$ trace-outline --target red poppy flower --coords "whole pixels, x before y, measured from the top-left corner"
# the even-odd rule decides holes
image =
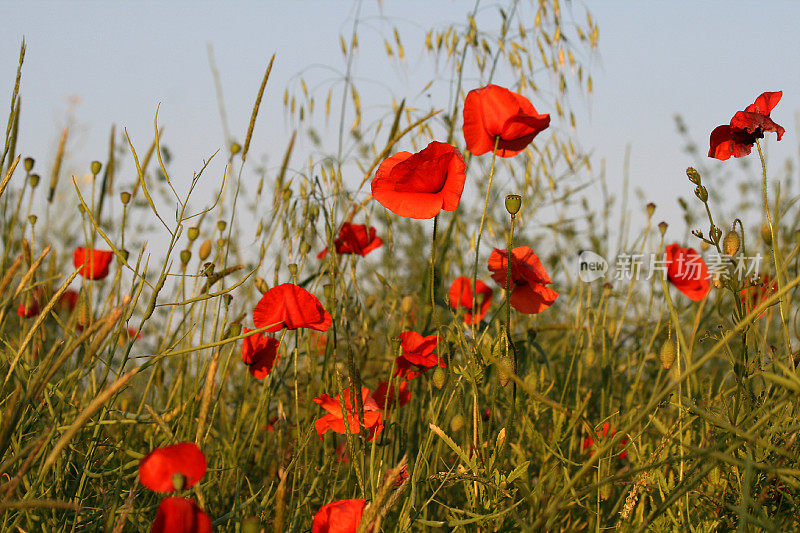
[[[157,511],[156,517],[152,525],[151,533],[211,533],[213,529],[210,517],[196,505],[193,499],[174,497],[169,497],[162,500]]]
[[[459,307],[466,308],[466,313],[464,317],[464,323],[469,324],[478,323],[484,318],[490,306],[493,290],[486,285],[483,281],[477,279],[476,288],[477,297],[476,310],[477,314],[473,316],[472,312],[473,308],[473,295],[471,279],[463,276],[455,279],[449,290],[450,305],[452,309],[457,311]]]
[[[72,311],[76,307],[79,300],[79,292],[73,289],[67,289],[59,298],[56,304],[58,308],[64,310],[68,311]]]
[[[458,207],[466,176],[466,167],[463,157],[457,148],[447,143],[433,141],[422,151],[414,154],[404,151],[396,154],[382,162],[371,185],[373,198],[386,208],[403,217],[418,219],[434,218],[441,210],[453,211]]]
[[[683,248],[677,244],[670,244],[665,251],[665,258],[668,279],[677,289],[693,301],[700,301],[707,295],[710,289],[710,284],[708,268],[699,253],[691,248]]]
[[[314,422],[317,433],[321,437],[329,430],[342,434],[346,433],[339,395],[333,398],[324,393],[322,396],[313,398],[313,401],[329,413]],[[376,435],[380,434],[383,428],[381,421],[383,417],[382,411],[367,387],[361,387],[361,395],[364,412],[364,427],[370,429],[368,443]],[[360,433],[361,427],[357,414],[357,404],[352,397],[351,388],[347,388],[343,392],[348,418],[348,426],[351,433],[356,434]]]
[[[335,459],[338,463],[345,464],[349,464],[350,460],[349,455],[347,449],[347,443],[343,442],[336,447],[334,454]]]
[[[408,381],[402,380],[399,385],[398,390],[387,381],[380,381],[373,395],[378,406],[382,409],[390,409],[394,407],[395,403],[399,401],[400,407],[404,406],[410,401],[412,394],[408,387]]]
[[[558,293],[546,286],[552,282],[538,257],[529,246],[513,248],[511,258],[511,281],[514,286],[511,290],[510,301],[511,306],[518,311],[525,314],[536,314],[548,308],[558,298]],[[492,273],[491,278],[503,288],[506,289],[508,266],[508,254],[507,250],[494,249],[488,260],[488,268]]]
[[[109,273],[109,266],[113,258],[114,252],[90,249],[79,247],[75,249],[73,256],[73,264],[75,268],[82,268],[81,275],[87,279],[97,280],[105,278]]]
[[[205,457],[196,444],[189,442],[184,442],[178,444],[154,449],[141,460],[139,466],[139,474],[141,483],[151,490],[158,492],[171,492],[177,489],[189,488],[199,481],[205,473],[207,464]],[[176,482],[182,486],[176,487]]]
[[[321,507],[314,517],[312,528],[312,533],[356,533],[360,524],[361,520],[367,501],[364,499],[347,499],[332,502]]]
[[[338,254],[356,254],[364,256],[378,247],[382,246],[383,242],[376,234],[375,228],[359,224],[352,224],[346,221],[342,226],[334,242]],[[320,259],[326,255],[328,248],[326,248],[316,256]]]
[[[725,160],[732,156],[737,158],[750,154],[753,145],[757,139],[763,138],[765,132],[776,132],[779,142],[785,132],[784,128],[773,121],[770,117],[770,113],[782,98],[782,91],[775,92],[765,92],[760,95],[753,104],[749,106],[743,111],[738,111],[731,120],[729,125],[721,125],[713,130],[710,136],[710,144],[709,157]]]
[[[608,436],[609,432],[612,437],[616,434],[616,430],[611,427],[609,422],[605,422],[602,426],[596,429],[596,435],[600,441]],[[589,450],[589,455],[592,456],[594,452],[594,447],[595,441],[591,436],[587,436],[583,441],[582,446],[583,450]],[[626,435],[619,442],[621,448],[624,448],[628,443],[628,439]],[[617,455],[619,459],[625,459],[628,455],[626,450],[623,449],[623,451]]]
[[[257,304],[253,313],[253,318],[256,328],[262,328],[268,326],[267,332],[274,332],[284,328],[288,329],[309,328],[321,331],[327,331],[331,325],[332,320],[330,315],[315,296],[303,288],[291,283],[285,283],[269,289]]]
[[[777,291],[777,283],[767,273],[761,276],[754,282],[749,280],[746,287],[740,291],[741,302],[747,313],[751,312],[753,309],[766,300]],[[758,318],[764,317],[766,311],[765,309]]]
[[[40,310],[39,306],[35,299],[30,298],[25,301],[19,305],[17,309],[17,314],[21,317],[26,318],[30,318],[35,316],[39,314]]]
[[[256,333],[243,339],[242,354],[242,359],[244,363],[248,365],[249,372],[257,379],[263,379],[273,370],[277,356],[277,352],[280,342],[276,339],[260,333]],[[247,334],[251,330],[243,326],[243,333]]]
[[[550,114],[539,114],[529,100],[523,96],[502,87],[490,84],[485,87],[470,91],[465,100],[463,110],[463,132],[467,148],[474,156],[494,151],[496,137],[499,137],[497,155],[501,157],[511,157],[523,151],[532,141],[536,135],[547,128],[550,123]]]
[[[445,362],[432,352],[436,349],[438,342],[438,337],[435,335],[423,336],[413,331],[401,332],[401,347],[403,352],[396,360],[396,370],[395,375],[404,376],[409,380],[413,379],[429,369],[437,366],[446,367]],[[416,371],[411,369],[416,368]]]

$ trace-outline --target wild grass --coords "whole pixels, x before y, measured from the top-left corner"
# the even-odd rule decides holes
[[[293,132],[271,168],[252,164],[252,136],[264,95],[281,91],[270,85],[270,58],[249,119],[236,137],[221,106],[228,145],[212,156],[227,160],[222,176],[208,176],[203,165],[188,183],[172,177],[157,114],[146,144],[112,128],[103,163],[77,162],[90,170],[88,182],[64,173],[66,130],[51,161],[30,159],[18,141],[24,43],[14,87],[0,166],[3,245],[0,261],[0,528],[4,531],[148,531],[161,497],[138,483],[138,461],[153,448],[186,441],[198,443],[208,461],[208,473],[184,495],[195,498],[219,531],[308,531],[318,508],[337,499],[369,499],[361,531],[377,519],[381,530],[548,531],[651,530],[655,531],[792,530],[797,528],[798,452],[798,315],[791,302],[800,282],[795,184],[788,172],[776,181],[762,157],[764,175],[742,167],[747,183],[735,208],[716,192],[721,180],[698,159],[696,183],[675,176],[678,188],[707,187],[708,200],[683,202],[687,229],[703,233],[674,238],[682,221],[658,224],[657,207],[591,199],[606,183],[572,137],[575,120],[569,103],[593,90],[588,66],[599,31],[590,14],[544,0],[490,8],[496,29],[478,27],[478,8],[449,28],[428,30],[422,49],[444,74],[430,84],[446,88],[450,98],[429,108],[400,97],[386,113],[364,108],[356,75],[361,22],[356,14],[351,35],[341,37],[344,74],[330,85],[313,88],[298,76],[282,97]],[[365,187],[380,163],[399,149],[418,150],[434,139],[462,146],[460,112],[467,91],[494,81],[528,95],[555,123],[516,158],[467,157],[467,191],[457,211],[440,215],[436,222],[402,219],[372,201]],[[722,251],[722,236],[735,229],[745,256],[763,255],[762,271],[777,280],[777,290],[751,308],[740,297],[741,282],[729,263],[705,300],[692,303],[659,274],[583,283],[572,260],[582,248],[611,258],[620,253],[661,255],[668,243]],[[442,384],[429,372],[411,381],[411,403],[385,412],[385,432],[371,443],[358,435],[316,434],[313,422],[324,414],[311,398],[392,379],[400,332],[439,334],[438,354],[448,362]],[[319,298],[334,320],[326,335],[305,329],[280,331],[279,363],[263,381],[251,377],[241,360],[242,326],[252,327],[252,310],[264,291],[285,281],[301,285]],[[541,257],[560,295],[554,306],[537,315],[507,314],[504,296],[485,269],[489,251],[507,246],[530,245]],[[448,305],[447,290],[455,277],[475,275],[496,289],[486,320],[471,328]],[[332,244],[343,221],[375,225],[385,245],[366,257],[317,253]],[[114,251],[110,277],[100,281],[85,280],[71,264],[76,245]],[[403,62],[407,51],[396,27],[383,35],[388,60]],[[406,463],[410,479],[396,488],[384,482],[388,471]],[[522,196],[522,211],[512,220],[502,203],[508,193]],[[74,307],[62,304],[67,288],[81,292]],[[676,351],[674,365],[662,364],[665,343]],[[39,306],[34,317],[18,317],[17,307]],[[640,229],[627,223],[633,210],[647,222]],[[212,200],[194,198],[214,182]],[[516,369],[508,366],[509,349],[516,354]],[[609,423],[604,439],[595,433]],[[331,120],[334,136],[323,133]]]

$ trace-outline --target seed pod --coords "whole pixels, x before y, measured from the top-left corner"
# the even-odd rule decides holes
[[[648,216],[648,217],[652,217],[654,213],[656,208],[656,204],[651,202],[647,204],[646,205],[646,212]]]
[[[455,433],[459,431],[464,427],[466,422],[464,417],[461,413],[457,413],[450,421],[450,430]]]
[[[191,257],[191,251],[187,249],[180,251],[180,259],[182,264],[185,265],[190,261]]]
[[[505,201],[505,207],[509,214],[513,217],[518,213],[521,207],[522,198],[520,195],[512,194],[506,196]]]
[[[235,155],[240,152],[242,148],[240,144],[236,142],[233,142],[230,147],[231,155]]]
[[[36,188],[38,185],[40,180],[40,176],[37,174],[31,174],[29,177],[29,182],[32,188]]]
[[[768,224],[764,223],[761,227],[760,234],[761,232],[761,237],[765,244],[770,245],[772,244],[772,236],[770,228]]]
[[[739,234],[735,231],[728,232],[723,241],[723,250],[727,255],[732,256],[736,255],[739,249],[740,245],[740,239]]]
[[[257,290],[263,294],[264,294],[269,290],[269,286],[263,278],[256,276],[255,279],[255,283]]]
[[[432,378],[432,382],[435,387],[440,390],[445,386],[447,378],[447,374],[444,368],[437,366],[434,370]]]
[[[668,223],[664,221],[663,221],[658,224],[658,226],[661,236],[664,236],[668,227]]]
[[[677,346],[674,339],[666,339],[662,345],[659,352],[659,358],[664,369],[669,370],[673,365],[677,356]]]
[[[206,260],[209,256],[211,252],[212,246],[212,242],[210,239],[206,239],[202,244],[199,250],[199,256],[201,261]]]
[[[288,265],[287,266],[288,270],[291,276],[294,277],[297,275],[298,270],[298,266],[296,263],[292,263]]]
[[[187,235],[190,241],[192,241],[196,240],[199,235],[199,228],[195,227],[190,227],[189,229],[188,227]]]
[[[226,221],[222,220],[219,220],[217,223],[217,227],[220,232],[224,232],[227,226],[227,225]]]
[[[28,217],[29,223],[32,225],[30,226],[35,226],[37,220],[37,216],[35,215],[31,215]]]
[[[92,161],[90,167],[91,173],[96,176],[98,174],[99,174],[102,168],[102,164],[98,161]]]
[[[120,198],[123,205],[127,205],[130,202],[131,198],[131,193],[126,191],[124,191],[120,193]]]
[[[23,166],[27,173],[31,171],[33,167],[35,162],[34,158],[30,157],[26,157],[23,161]]]

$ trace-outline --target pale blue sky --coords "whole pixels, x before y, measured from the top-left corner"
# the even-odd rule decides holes
[[[337,36],[350,33],[352,3],[324,1],[270,2],[51,2],[0,3],[0,53],[0,109],[7,109],[20,39],[25,36],[28,46],[22,84],[23,106],[19,152],[49,162],[73,94],[81,99],[73,114],[81,128],[71,146],[74,165],[105,158],[109,125],[126,126],[138,148],[145,150],[152,137],[152,121],[157,104],[161,105],[159,120],[165,127],[165,141],[174,154],[173,173],[186,179],[224,142],[205,45],[212,42],[222,78],[225,100],[233,132],[241,141],[264,67],[273,52],[277,57],[251,148],[253,159],[268,152],[270,164],[278,165],[291,129],[283,117],[282,98],[286,83],[305,67],[321,64],[343,69]],[[794,116],[800,105],[800,42],[795,24],[800,20],[800,4],[794,2],[696,1],[633,2],[605,1],[588,3],[600,27],[599,54],[591,64],[596,94],[577,107],[579,122],[577,137],[585,148],[594,150],[596,165],[604,157],[612,191],[621,189],[622,158],[627,144],[632,146],[631,185],[647,190],[647,198],[659,204],[659,217],[671,216],[678,225],[675,197],[692,195],[683,170],[693,162],[681,151],[681,140],[675,131],[673,114],[681,112],[695,138],[706,152],[708,133],[767,90],[784,90],[784,97],[772,117],[788,130],[782,142],[768,141],[774,167],[799,149]],[[369,96],[384,106],[394,97],[414,96],[425,80],[413,79],[418,58],[410,57],[408,70],[388,67],[388,73],[410,85],[389,83],[376,58],[383,57],[382,40],[376,36],[391,26],[374,18],[377,3],[366,0],[362,37],[367,43],[371,33],[380,49],[366,51],[363,44],[357,75],[375,80]],[[410,40],[423,34],[420,29],[462,21],[475,2],[385,0],[383,10]],[[220,176],[220,167],[211,167],[211,176]],[[318,67],[317,76],[324,78],[324,69]]]

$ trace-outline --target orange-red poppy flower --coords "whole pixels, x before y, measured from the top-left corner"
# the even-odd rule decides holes
[[[737,158],[750,154],[753,145],[757,139],[763,138],[765,132],[776,132],[779,142],[785,132],[784,128],[773,121],[770,117],[770,113],[779,102],[782,96],[782,91],[775,92],[764,92],[749,106],[743,111],[738,111],[731,120],[729,124],[719,126],[713,130],[710,136],[710,144],[709,157],[725,160],[732,156]]]
[[[151,490],[158,492],[171,492],[175,490],[189,488],[199,481],[205,473],[207,464],[205,457],[196,444],[189,441],[177,444],[155,449],[141,459],[139,466],[139,475],[141,483]]]
[[[213,529],[210,517],[196,505],[193,499],[174,497],[167,497],[162,500],[157,511],[156,517],[152,525],[151,533],[211,533]]]
[[[747,286],[740,291],[741,302],[747,313],[751,312],[753,309],[766,300],[777,291],[777,284],[775,280],[771,278],[768,274],[760,275],[756,281],[748,280]],[[764,317],[766,310],[760,314],[758,318]]]
[[[396,370],[395,375],[404,376],[409,380],[413,379],[422,373],[437,366],[446,367],[446,363],[433,352],[438,346],[438,335],[423,336],[416,332],[412,331],[401,332],[401,347],[403,352],[396,360]]]
[[[665,251],[665,260],[667,276],[670,282],[681,292],[693,301],[700,301],[707,295],[710,289],[709,271],[701,255],[692,248],[683,248],[677,244],[670,244]]]
[[[312,533],[356,533],[360,524],[363,513],[367,503],[365,499],[347,499],[332,502],[321,507],[314,517],[312,528]]]
[[[332,398],[325,394],[312,400],[329,413],[314,422],[317,433],[321,437],[329,430],[342,434],[347,434],[339,396]],[[370,431],[368,441],[371,441],[374,436],[380,434],[383,428],[381,422],[384,415],[367,387],[361,387],[361,396],[364,412],[363,426]],[[348,388],[343,391],[348,420],[348,426],[350,433],[357,434],[361,432],[361,424],[358,419],[357,399],[353,397],[353,388]]]
[[[242,354],[242,360],[248,367],[249,372],[257,379],[263,379],[273,370],[278,354],[279,340],[260,333],[256,333],[243,339]],[[251,330],[243,326],[243,333],[247,334]]]
[[[383,242],[376,234],[375,228],[359,224],[352,224],[346,221],[342,226],[337,237],[334,241],[335,247],[338,254],[355,254],[364,256],[378,247],[382,246]],[[328,248],[326,248],[316,256],[321,259],[326,255]]]
[[[447,143],[433,141],[422,151],[414,154],[404,151],[396,154],[382,162],[371,185],[373,198],[386,208],[403,217],[418,219],[434,218],[441,210],[453,211],[458,207],[466,176],[466,167],[463,157],[457,148]]]
[[[476,288],[477,302],[473,302],[472,282],[470,278],[462,276],[454,280],[449,290],[450,307],[456,311],[461,307],[466,308],[466,313],[464,317],[464,323],[469,324],[478,323],[484,318],[490,306],[493,290],[486,285],[483,281],[477,279]],[[475,305],[476,314],[473,317],[473,305]]]
[[[498,136],[497,155],[501,157],[511,157],[523,151],[532,141],[536,135],[548,127],[550,123],[550,114],[539,114],[529,100],[521,95],[499,86],[490,84],[485,87],[470,91],[465,100],[463,110],[463,132],[467,148],[474,156],[494,151],[496,139]]]
[[[380,381],[378,386],[373,394],[377,404],[380,408],[385,410],[392,409],[398,401],[401,407],[406,405],[410,401],[412,393],[408,388],[408,380],[402,380],[396,390],[394,386],[387,381]]]
[[[267,332],[274,332],[284,328],[288,329],[309,328],[321,331],[327,331],[331,325],[332,320],[330,315],[315,296],[303,288],[291,283],[284,283],[268,290],[262,297],[254,309],[253,318],[256,328],[262,328],[268,326]]]
[[[545,285],[552,283],[538,257],[529,246],[515,247],[511,255],[511,280],[512,286],[510,298],[511,307],[524,314],[536,314],[548,308],[558,298],[558,293]],[[508,269],[508,254],[507,250],[494,249],[488,260],[488,268],[492,273],[491,278],[503,288],[506,289]]]
[[[105,278],[109,273],[109,266],[113,258],[113,252],[79,247],[75,249],[73,256],[73,264],[75,268],[81,268],[80,274],[87,279],[97,280]]]
[[[610,422],[606,422],[600,427],[596,428],[596,435],[599,441],[604,439],[610,435],[612,437],[616,434],[616,430],[610,426]],[[582,446],[583,450],[588,450],[591,457],[593,455],[595,446],[595,439],[588,435],[583,441]],[[628,439],[626,435],[620,440],[619,445],[624,449],[616,456],[620,459],[625,459],[628,455],[626,450],[624,450],[625,447],[628,443]]]

